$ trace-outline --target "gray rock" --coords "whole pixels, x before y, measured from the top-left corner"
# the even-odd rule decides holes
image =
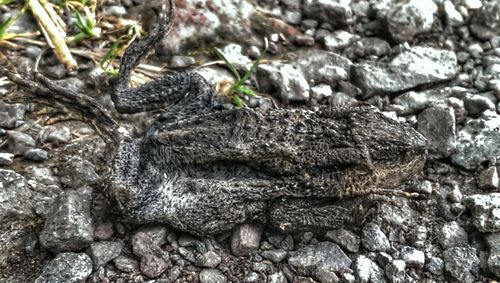
[[[333,92],[330,86],[326,84],[319,84],[319,85],[311,87],[311,98],[317,100],[315,101],[320,101],[326,98],[331,97]]]
[[[360,39],[360,37],[354,34],[352,34],[346,31],[340,30],[327,34],[326,36],[321,39],[327,51],[338,52],[351,45]]]
[[[387,282],[385,275],[384,270],[374,262],[365,256],[363,255],[358,255],[354,261],[353,266],[354,274],[357,282],[362,283],[378,283]]]
[[[251,271],[246,273],[244,279],[243,277],[243,282],[246,283],[255,283],[259,282],[259,274],[255,272]],[[286,281],[284,282],[286,283]]]
[[[119,242],[113,241],[103,241],[97,242],[91,244],[89,249],[91,258],[92,257],[94,270],[98,269],[99,267],[104,266],[109,262],[119,256],[123,248],[123,244]]]
[[[491,234],[486,237],[489,249],[489,255],[487,263],[488,265],[488,270],[494,274],[495,276],[500,277],[500,233],[494,233],[496,234]]]
[[[34,203],[33,199],[34,195],[28,187],[23,176],[20,175],[13,171],[0,169],[0,223],[5,223],[10,220],[26,219],[34,216]]]
[[[494,111],[495,109],[495,105],[491,100],[486,97],[479,95],[468,95],[464,100],[464,106],[470,116],[476,116],[486,111],[486,110],[490,110]]]
[[[92,271],[92,260],[84,253],[74,253],[68,252],[58,254],[54,259],[44,266],[41,275],[34,281],[37,283],[43,283],[70,282],[81,283],[86,282],[86,280]]]
[[[445,269],[451,276],[455,280],[466,283],[470,283],[474,282],[474,277],[471,273],[477,274],[479,270],[480,263],[479,259],[476,254],[476,250],[473,248],[467,247],[455,247],[447,250],[443,252],[443,258],[445,265]]]
[[[0,270],[3,270],[7,265],[7,270],[11,264],[21,263],[31,256],[35,252],[35,248],[38,242],[34,229],[29,221],[4,221],[0,222]]]
[[[94,238],[97,240],[102,241],[109,240],[114,234],[113,223],[109,222],[105,222],[98,225],[97,226],[95,229],[94,234]]]
[[[495,233],[500,232],[500,193],[492,193],[488,195],[476,195],[466,196],[462,202],[472,211],[472,223],[479,231],[487,233]]]
[[[453,108],[449,107],[435,106],[437,107],[426,108],[418,117],[417,130],[427,138],[428,144],[428,150],[431,155],[436,159],[449,157],[454,151],[456,147],[455,126],[455,116]]]
[[[117,269],[123,272],[132,273],[132,272],[136,272],[139,270],[139,266],[138,262],[134,259],[128,257],[122,256],[117,256],[113,261],[114,264]]]
[[[459,26],[463,24],[464,23],[464,19],[462,15],[456,8],[452,1],[447,0],[443,2],[443,5],[444,11],[448,25],[453,26]]]
[[[263,225],[259,223],[246,223],[238,226],[233,229],[231,240],[231,251],[235,256],[239,256],[246,255],[258,249],[263,230]]]
[[[500,187],[500,183],[499,176],[496,166],[491,166],[483,170],[479,175],[478,180],[478,184],[479,188],[486,190],[495,190],[499,188]]]
[[[350,0],[305,0],[302,7],[303,8],[304,16],[311,19],[314,19],[320,22],[324,22],[329,23],[333,25],[343,25],[352,23],[353,19],[353,14],[350,6],[351,2]]]
[[[63,193],[57,197],[45,222],[42,230],[40,234],[40,242],[43,248],[54,251],[74,251],[79,250],[88,246],[92,243],[94,230],[90,213],[90,204],[79,194],[73,191],[69,191]]]
[[[423,267],[425,263],[425,256],[424,252],[408,246],[404,246],[401,250],[401,254],[400,255],[402,259],[408,267],[414,267],[418,269],[424,268]]]
[[[185,68],[190,66],[196,63],[195,58],[194,58],[190,56],[173,56],[170,61],[170,63],[169,67],[174,68]]]
[[[458,131],[457,138],[457,152],[451,156],[451,160],[454,164],[459,166],[468,170],[474,170],[481,164],[488,161],[493,164],[495,160],[500,160],[500,147],[497,146],[500,144],[500,133],[498,129],[500,126],[500,116],[493,113],[486,115],[486,113],[479,118],[475,119],[469,119],[461,130]]]
[[[444,224],[440,231],[438,239],[443,249],[448,249],[452,247],[464,247],[468,246],[468,236],[465,230],[454,221]]]
[[[105,13],[108,14],[113,15],[117,17],[122,17],[126,15],[127,13],[127,11],[125,7],[118,5],[112,5],[110,6],[106,6],[105,9]]]
[[[384,56],[388,54],[390,50],[390,45],[388,42],[377,37],[365,37],[360,40],[360,41],[364,47],[364,55],[367,56],[373,56],[380,57]]]
[[[311,85],[315,85],[321,83],[327,84],[331,86],[335,86],[338,80],[350,79],[352,63],[349,59],[334,53],[321,50],[305,50],[298,53],[297,63],[302,70],[307,80]]]
[[[45,142],[62,143],[67,143],[70,141],[71,137],[71,132],[69,128],[64,126],[60,126],[56,125],[57,126],[52,126],[45,130],[42,136],[42,140],[45,144]]]
[[[13,162],[14,155],[10,153],[0,153],[0,165],[11,165]]]
[[[284,272],[277,272],[279,273],[274,273],[268,276],[267,281],[269,283],[287,283],[288,281],[283,273]]]
[[[442,275],[444,270],[444,262],[441,258],[437,257],[431,257],[426,265],[426,269],[431,273],[435,275]]]
[[[393,261],[393,260],[392,256],[384,252],[378,252],[375,259],[379,266],[384,267]]]
[[[370,251],[389,251],[391,247],[389,241],[384,233],[383,233],[378,225],[374,223],[367,223],[363,228],[361,234],[361,238],[363,246]]]
[[[497,34],[498,28],[500,28],[500,7],[496,1],[490,2],[481,1],[481,7],[474,14],[471,20],[470,31],[477,37],[482,40],[488,40]]]
[[[328,98],[328,104],[336,108],[340,108],[353,106],[359,103],[358,102],[355,98],[342,92],[335,92],[332,96]]]
[[[338,277],[334,271],[325,266],[320,266],[314,271],[313,278],[319,282],[324,283],[335,283],[340,282],[340,281]],[[311,282],[315,282],[317,281],[313,281]]]
[[[228,61],[232,63],[238,70],[246,71],[250,69],[252,62],[249,57],[243,55],[243,49],[241,45],[237,44],[230,44],[226,46],[221,50],[224,55]]]
[[[389,32],[395,41],[400,42],[411,41],[415,35],[431,30],[434,19],[434,15],[438,9],[437,5],[431,0],[410,0],[394,6],[390,9],[387,15],[387,24]]]
[[[274,250],[269,250],[261,252],[262,257],[263,257],[270,260],[275,263],[278,263],[285,259],[287,255],[287,253],[285,250],[281,249],[276,249]]]
[[[78,157],[73,157],[64,164],[61,171],[61,175],[69,178],[67,185],[73,188],[78,188],[84,186],[96,184],[99,179],[95,166],[89,161]]]
[[[395,283],[400,283],[405,282],[405,278],[406,272],[405,273],[406,263],[402,260],[394,260],[385,266],[385,273],[390,282]]]
[[[47,75],[55,79],[62,79],[66,77],[68,72],[67,71],[64,65],[60,64],[58,64],[56,65],[47,67],[46,69]]]
[[[424,226],[419,226],[421,225],[414,227],[411,231],[409,240],[412,244],[415,247],[420,248],[424,247],[425,243],[427,239],[427,235],[428,231],[426,227]]]
[[[361,242],[361,238],[357,235],[349,230],[341,228],[341,229],[327,231],[324,237],[325,239],[333,242],[337,244],[342,248],[350,252],[355,253],[359,252],[359,247]]]
[[[457,59],[454,52],[426,47],[416,46],[405,50],[393,58],[390,62],[377,64],[363,63],[354,65],[354,78],[357,86],[362,89],[364,98],[368,98],[378,94],[384,94],[400,92],[414,88],[418,86],[434,83],[454,78],[457,72]]]
[[[24,151],[23,157],[26,159],[34,161],[44,161],[48,159],[48,152],[42,149],[36,148],[34,149],[30,149],[25,152]]]
[[[200,241],[197,239],[189,235],[181,235],[180,237],[179,235],[178,242],[179,246],[183,247],[196,246]]]
[[[29,135],[21,132],[13,131],[7,131],[7,137],[8,151],[13,154],[17,156],[18,155],[23,155],[27,150],[32,149],[34,148],[36,144],[34,139]]]
[[[227,278],[220,271],[216,269],[204,269],[200,272],[199,277],[199,279],[201,283],[223,283],[227,282]]]
[[[216,268],[221,262],[221,256],[217,253],[213,251],[209,251],[205,253],[197,256],[195,261],[195,265],[201,267]]]
[[[327,241],[313,245],[309,245],[296,251],[290,252],[290,257],[287,262],[296,270],[299,275],[307,276],[311,276],[317,273],[332,272],[339,272],[344,269],[349,267],[351,265],[351,261],[338,245]]]
[[[10,129],[17,127],[24,118],[26,107],[24,104],[7,104],[0,100],[0,127]]]
[[[445,105],[447,101],[450,96],[456,95],[460,96],[466,93],[468,89],[457,87],[445,87],[445,88],[425,90],[425,91],[414,92],[414,91],[407,92],[393,99],[391,105],[387,106],[387,110],[391,110],[396,111],[398,115],[407,115],[416,114],[426,109],[426,108],[438,105]]]
[[[140,269],[143,274],[150,278],[156,278],[158,277],[167,270],[168,266],[167,262],[162,258],[151,254],[148,254],[142,257],[141,258],[140,265]]]
[[[300,68],[292,64],[280,63],[275,63],[273,64],[262,64],[257,67],[257,78],[259,85],[261,91],[277,95],[283,102],[288,103],[289,101],[296,102],[304,102],[309,100],[309,94],[310,88],[308,83],[304,76],[304,74]]]

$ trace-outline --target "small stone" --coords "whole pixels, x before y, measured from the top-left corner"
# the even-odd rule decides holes
[[[196,246],[196,245],[199,241],[199,240],[189,235],[182,235],[178,238],[178,242],[179,246],[184,247]]]
[[[342,30],[339,30],[327,35],[322,39],[326,49],[329,51],[337,52],[349,46],[359,39],[360,37],[358,36]]]
[[[475,10],[481,8],[482,6],[482,1],[480,0],[464,0],[463,2],[466,8],[471,10]]]
[[[479,174],[478,181],[478,187],[484,190],[498,190],[500,186],[499,174],[498,174],[496,166],[491,166],[486,169],[485,169]]]
[[[429,154],[435,158],[445,158],[450,156],[454,151],[456,147],[455,126],[455,116],[453,108],[449,107],[435,106],[424,110],[418,117],[417,130],[427,138]]]
[[[90,161],[77,157],[73,157],[64,164],[61,171],[61,175],[70,177],[69,178],[67,186],[68,185],[75,188],[96,184],[99,179],[99,175],[96,173],[96,169],[94,165]]]
[[[320,101],[331,96],[333,92],[330,86],[325,84],[321,84],[310,88],[312,89],[311,90],[311,98],[316,100],[319,101]]]
[[[335,86],[338,82],[336,81],[350,78],[350,73],[352,62],[348,59],[335,53],[319,50],[305,50],[298,53],[297,63],[302,70],[308,82],[312,85],[316,85],[321,83]]]
[[[443,2],[444,10],[447,20],[449,25],[454,26],[458,26],[463,24],[464,22],[463,16],[456,9],[454,5],[451,1],[448,0]]]
[[[220,271],[216,269],[204,269],[200,272],[199,277],[199,279],[201,283],[223,283],[227,282],[227,278]]]
[[[325,22],[330,23],[334,25],[347,25],[353,22],[353,15],[352,10],[350,6],[352,0],[304,0],[302,7],[305,17],[316,20],[320,22]]]
[[[410,41],[414,38],[414,36],[420,33],[426,32],[431,30],[434,20],[434,14],[437,13],[438,9],[437,5],[431,0],[410,0],[398,5],[394,5],[387,13],[387,24],[389,32],[394,40],[401,43],[401,42]]]
[[[448,195],[448,199],[453,203],[460,203],[462,199],[463,196],[458,186],[454,184],[453,189]]]
[[[26,159],[34,161],[44,161],[48,159],[48,152],[42,149],[36,148],[34,149],[30,149],[25,152],[24,151],[23,157]]]
[[[287,283],[288,281],[285,276],[282,272],[277,272],[279,273],[274,273],[268,276],[268,283]]]
[[[125,7],[118,5],[113,5],[109,6],[105,6],[105,14],[114,15],[112,16],[121,17],[127,15],[127,11]]]
[[[466,283],[470,283],[474,282],[474,277],[471,273],[477,274],[479,271],[480,263],[479,259],[476,254],[476,250],[474,248],[466,247],[456,247],[443,251],[443,258],[445,265],[445,269],[451,276],[455,280]]]
[[[257,250],[259,246],[261,237],[263,230],[263,225],[259,223],[246,223],[238,226],[233,229],[231,241],[231,249],[232,253],[236,256],[241,256],[246,255],[252,252]]]
[[[34,281],[37,283],[70,282],[86,282],[86,280],[92,271],[92,260],[84,253],[74,253],[68,252],[58,254],[56,257],[44,266],[41,275]]]
[[[13,131],[7,131],[7,137],[8,151],[16,156],[19,155],[23,155],[27,150],[32,149],[34,148],[36,144],[34,139],[29,135],[21,132]]]
[[[343,229],[338,229],[336,230],[331,230],[327,231],[324,237],[328,240],[332,241],[337,244],[342,248],[350,252],[355,253],[359,252],[359,247],[361,242],[361,238],[357,235],[349,230]]]
[[[428,262],[426,265],[427,270],[433,274],[436,275],[442,275],[444,270],[444,262],[441,258],[437,257],[432,257]]]
[[[40,233],[40,243],[43,248],[55,251],[76,251],[89,246],[93,240],[93,236],[94,228],[92,224],[92,219],[90,215],[90,204],[85,200],[83,196],[78,193],[72,191],[68,191],[61,194],[57,197]]]
[[[378,225],[374,223],[367,223],[363,228],[361,234],[361,240],[364,247],[370,251],[390,251],[390,245],[389,241],[384,233],[383,233]]]
[[[367,56],[373,56],[380,57],[384,56],[388,54],[390,50],[390,45],[388,42],[377,37],[365,37],[360,40],[360,41],[364,47],[364,55]]]
[[[56,65],[47,67],[47,75],[55,79],[61,79],[65,78],[68,72],[64,65],[60,64]]]
[[[500,277],[500,233],[494,233],[496,234],[491,234],[486,237],[486,239],[489,249],[489,255],[487,263],[488,265],[488,270],[494,274],[495,276]]]
[[[149,255],[146,255],[141,258],[140,267],[141,272],[145,275],[150,278],[156,278],[160,276],[161,274],[167,270],[168,266],[167,262],[161,258],[151,254],[147,254]]]
[[[11,165],[13,162],[14,154],[8,153],[0,153],[0,165]]]
[[[26,107],[24,104],[7,104],[0,100],[0,127],[2,128],[11,129],[16,127],[24,118]]]
[[[414,267],[418,269],[424,268],[423,267],[425,263],[425,257],[424,252],[408,246],[404,246],[401,251],[401,257],[404,261],[408,267]]]
[[[221,260],[221,256],[215,252],[213,251],[209,251],[201,255],[197,256],[195,261],[195,265],[201,267],[215,268],[220,264]]]
[[[428,231],[426,227],[425,226],[421,226],[419,225],[412,229],[412,233],[410,235],[410,240],[414,247],[420,248],[424,247],[425,243],[427,239],[427,233]]]
[[[389,264],[389,263],[393,261],[393,260],[392,256],[384,252],[379,252],[376,257],[376,262],[377,262],[379,266],[384,267]]]
[[[489,99],[485,97],[478,95],[470,95],[472,96],[467,96],[464,100],[464,106],[467,111],[468,114],[472,116],[476,116],[481,114],[487,110],[495,110],[495,106],[493,102]]]
[[[252,63],[251,61],[247,56],[243,55],[243,49],[241,45],[237,44],[230,44],[222,48],[222,52],[227,60],[233,64],[237,69],[245,70],[245,71],[250,69]]]
[[[246,273],[244,279],[243,277],[243,282],[246,283],[255,283],[259,282],[259,274],[255,272],[251,271]],[[286,281],[284,282],[286,283]]]
[[[275,94],[285,103],[292,102],[304,102],[309,100],[309,94],[310,88],[308,83],[304,76],[304,74],[300,68],[294,65],[285,63],[276,63],[274,64],[260,64],[257,68],[257,78],[259,85],[261,91],[268,92],[275,90]]]
[[[328,104],[336,108],[348,107],[356,105],[358,102],[356,99],[342,92],[335,92],[332,96],[328,98]]]
[[[195,58],[194,58],[190,56],[173,56],[170,61],[170,63],[169,67],[174,68],[185,68],[195,64],[196,62]]]
[[[333,243],[324,241],[317,244],[309,245],[296,251],[290,252],[290,257],[287,262],[296,270],[299,275],[310,276],[317,272],[321,273],[326,272],[339,272],[344,269],[349,267],[351,265],[351,261],[338,245]]]
[[[277,249],[275,250],[269,250],[261,252],[262,257],[263,257],[270,260],[275,263],[278,263],[285,259],[287,255],[287,253],[285,250],[281,249]]]
[[[98,267],[105,266],[109,262],[119,256],[121,252],[123,247],[122,243],[118,242],[110,241],[103,241],[97,242],[91,244],[89,249],[91,258],[92,258],[94,265],[94,270],[100,268]]]
[[[395,260],[385,266],[385,273],[388,278],[390,282],[395,283],[402,282],[400,283],[405,282],[405,278],[406,272],[405,274],[406,263],[402,260]]]
[[[51,126],[46,130],[42,136],[42,140],[45,144],[45,142],[62,143],[67,143],[70,141],[71,137],[71,132],[69,128],[64,126]]]
[[[117,256],[113,261],[114,264],[117,269],[124,272],[129,273],[137,272],[139,270],[139,266],[138,262],[134,259],[124,256]]]
[[[487,233],[495,233],[500,232],[500,193],[492,193],[488,195],[477,195],[466,196],[463,201],[463,202],[467,208],[471,209],[472,215],[472,223],[479,231]]]
[[[468,246],[468,236],[465,230],[454,221],[444,224],[440,231],[438,239],[443,249],[448,249],[452,247],[464,247]]]
[[[114,234],[113,223],[109,222],[104,222],[106,223],[102,223],[97,226],[94,232],[94,237],[96,240],[103,241],[111,239],[111,238]]]
[[[363,255],[358,255],[354,261],[353,267],[355,277],[357,282],[364,283],[379,283],[386,282],[386,279],[384,270],[374,262],[365,256]]]

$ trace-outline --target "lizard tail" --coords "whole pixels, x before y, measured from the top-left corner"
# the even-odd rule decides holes
[[[175,17],[175,0],[166,0],[169,7],[167,11],[167,3],[163,3],[161,7],[161,11],[156,22],[145,37],[135,41],[130,44],[124,53],[121,60],[119,74],[117,83],[115,84],[115,88],[112,94],[112,99],[115,103],[121,99],[120,94],[129,91],[129,83],[132,70],[134,69],[141,59],[169,32],[172,27]]]

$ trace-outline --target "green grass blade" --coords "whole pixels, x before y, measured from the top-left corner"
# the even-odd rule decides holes
[[[221,50],[217,48],[214,48],[218,57],[222,59],[238,81],[242,79],[241,78],[238,72],[233,64],[229,61]]]
[[[253,97],[256,96],[256,93],[251,89],[245,86],[240,85],[240,86],[235,89],[235,91],[243,94],[249,96]]]

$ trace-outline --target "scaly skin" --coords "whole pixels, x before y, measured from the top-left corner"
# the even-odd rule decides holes
[[[136,88],[128,88],[130,72],[138,62],[170,29],[174,14],[173,0],[168,0],[170,9],[164,7],[157,23],[145,38],[131,44],[122,58],[119,78],[112,96],[117,110],[123,113],[133,113],[170,107],[155,121],[143,139],[133,139],[119,129],[118,125],[91,97],[66,91],[41,75],[36,75],[38,82],[28,82],[11,73],[6,73],[12,80],[43,96],[67,103],[73,99],[73,107],[99,121],[100,131],[112,144],[110,153],[114,155],[108,193],[128,221],[139,223],[162,222],[195,235],[209,235],[230,230],[237,224],[254,220],[265,221],[285,231],[316,229],[329,229],[342,226],[352,215],[349,199],[372,194],[397,194],[393,189],[422,171],[426,154],[426,141],[419,133],[388,118],[372,107],[364,106],[334,110],[329,107],[320,107],[314,110],[294,109],[276,109],[265,112],[246,108],[218,107],[214,102],[214,89],[197,73],[181,73],[160,78]]]

